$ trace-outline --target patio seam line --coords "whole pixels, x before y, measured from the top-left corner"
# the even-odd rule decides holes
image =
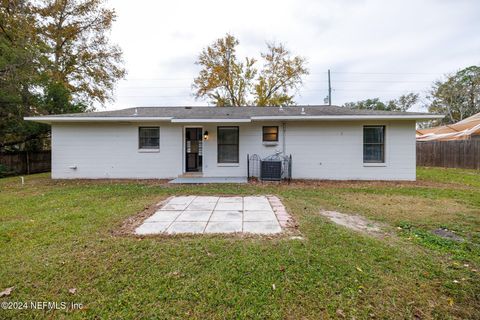
[[[206,229],[210,222],[211,218],[212,217],[214,212],[215,212],[215,209],[220,199],[220,198],[219,196],[215,204],[215,205],[210,214],[209,219],[208,219],[206,224],[203,230],[202,234],[205,234]]]
[[[183,212],[186,211],[186,210],[188,207],[198,196],[194,196],[194,198],[189,202],[185,208],[185,210],[172,210],[175,211],[180,211],[180,213],[174,220],[173,219],[169,225],[162,233],[167,233],[168,229],[173,225],[173,223],[177,221],[178,217],[180,217]],[[178,222],[180,222],[179,220]]]

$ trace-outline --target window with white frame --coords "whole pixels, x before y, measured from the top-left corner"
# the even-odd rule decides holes
[[[375,126],[363,126],[363,163],[385,163],[385,126]]]
[[[217,163],[239,163],[239,126],[218,126],[217,129]]]
[[[279,128],[278,126],[263,126],[262,130],[263,136],[263,142],[278,142],[278,138]]]
[[[159,149],[159,127],[139,127],[139,149]]]

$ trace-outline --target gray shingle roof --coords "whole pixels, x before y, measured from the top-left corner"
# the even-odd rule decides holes
[[[170,117],[174,119],[247,119],[258,116],[301,116],[305,117],[312,116],[385,116],[389,115],[402,116],[416,116],[433,115],[428,113],[387,111],[367,110],[359,110],[336,106],[319,105],[317,106],[292,106],[280,108],[278,107],[183,107],[141,107],[110,111],[93,112],[57,115],[50,115],[47,117],[56,117],[60,118],[69,117],[85,117],[89,118],[102,117]]]

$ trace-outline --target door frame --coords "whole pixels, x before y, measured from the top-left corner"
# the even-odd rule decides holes
[[[200,172],[196,172],[196,173],[203,174],[204,170],[205,156],[204,158],[205,152],[204,140],[203,137],[204,127],[202,126],[188,125],[190,126],[184,126],[182,132],[182,172],[183,174],[187,173],[191,173],[192,172],[187,172],[186,163],[186,129],[189,128],[201,128],[202,136],[201,134],[202,140],[202,163],[201,167],[198,167],[202,170]]]

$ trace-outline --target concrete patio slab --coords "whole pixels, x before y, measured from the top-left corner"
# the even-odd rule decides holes
[[[269,210],[260,210],[258,211],[244,211],[244,221],[271,221],[276,222],[277,220],[275,215],[273,211]]]
[[[170,199],[168,203],[171,204],[188,204],[192,202],[196,197],[194,196],[177,196],[179,197],[174,197],[171,199]]]
[[[215,202],[203,203],[195,203],[193,202],[185,209],[189,211],[192,210],[199,211],[210,210],[210,211],[214,209],[216,205],[216,203]]]
[[[205,230],[205,233],[229,233],[242,232],[242,222],[240,221],[233,222],[231,221],[224,221],[220,222],[216,221],[210,221],[207,226]]]
[[[170,223],[176,219],[180,214],[183,211],[176,211],[160,210],[145,220],[145,222],[170,222]]]
[[[220,197],[218,201],[219,204],[226,203],[241,203],[243,202],[243,198],[241,197]]]
[[[165,232],[167,228],[171,225],[171,222],[145,222],[145,223],[138,227],[135,231],[136,234],[141,235],[157,234]]]
[[[199,222],[208,221],[212,213],[212,211],[184,211],[177,217],[176,221],[184,221]]]
[[[274,221],[245,221],[243,225],[243,232],[245,233],[266,234],[273,234],[281,232],[281,228],[278,222]]]
[[[175,223],[174,221],[166,231],[168,234],[189,233],[195,234],[198,233],[203,233],[207,224],[207,222],[186,222],[176,221]]]
[[[238,221],[242,222],[242,217],[243,215],[241,211],[214,211],[211,217],[210,216],[210,221],[220,221],[229,222]]]
[[[165,210],[170,211],[182,211],[186,209],[188,205],[189,204],[171,204],[169,203],[160,209],[161,211]]]
[[[215,208],[216,211],[239,211],[243,210],[243,203],[241,202],[237,203],[234,202],[230,203],[217,203],[216,207]]]
[[[265,197],[245,197],[244,200],[244,210],[272,210],[272,208],[267,198]]]
[[[208,196],[198,196],[191,202],[196,204],[205,203],[216,203],[218,202],[220,197]]]
[[[227,197],[204,196],[181,196],[170,198],[151,216],[145,220],[143,224],[134,230],[137,235],[147,235],[164,233],[169,234],[194,233],[239,233],[268,234],[281,233],[282,227],[288,228],[295,224],[278,197],[271,196]]]

